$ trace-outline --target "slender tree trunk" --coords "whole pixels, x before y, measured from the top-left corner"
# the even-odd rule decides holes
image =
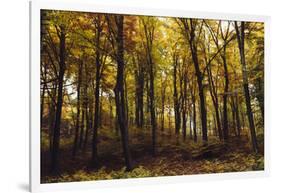
[[[192,112],[190,108],[189,115],[189,123],[190,135],[190,139],[193,139],[192,124]]]
[[[141,77],[140,81],[141,85],[140,83],[140,88],[139,103],[139,110],[140,112],[139,111],[140,116],[139,114],[140,118],[140,127],[143,128],[144,124],[144,99],[143,100],[144,92],[144,78],[143,71]]]
[[[164,85],[162,81],[161,96],[161,130],[163,133],[164,129],[165,113],[165,101],[166,95],[165,97],[166,93],[166,86],[164,82]]]
[[[58,85],[58,91],[57,98],[56,111],[54,128],[53,143],[53,148],[51,162],[51,171],[54,172],[58,172],[58,161],[60,141],[61,118],[63,101],[63,84],[65,69],[65,49],[66,51],[65,38],[66,36],[64,27],[60,25],[59,40],[59,64]]]
[[[49,109],[49,115],[48,119],[49,123],[49,133],[48,131],[49,139],[49,147],[50,155],[52,155],[53,145],[53,140],[54,128],[55,112],[55,105],[52,100],[50,100]],[[55,91],[54,92],[55,94]]]
[[[129,108],[128,95],[127,80],[126,81],[127,74],[125,73],[125,69],[124,71],[124,89],[125,103],[125,107],[126,123],[128,124],[127,128],[129,129],[129,122],[130,124],[129,119]]]
[[[150,115],[149,111],[150,113],[150,88],[148,74],[146,77],[146,104],[147,102],[146,109],[146,115],[147,113],[146,120],[146,125],[147,125],[151,122],[150,118],[151,119]]]
[[[85,151],[87,147],[89,135],[90,127],[90,119],[88,107],[88,102],[87,102],[85,107],[85,111],[86,125],[85,137],[83,145],[83,150]]]
[[[79,141],[78,146],[80,150],[82,147],[84,137],[85,123],[85,108],[83,103],[82,107],[82,111],[81,124],[80,128]],[[84,100],[83,98],[83,102],[84,104]]]
[[[177,79],[178,63],[178,59],[176,55],[174,57],[174,64],[173,75],[173,79],[174,95],[173,93],[174,101],[174,110],[175,126],[175,134],[178,136],[180,130],[181,120],[180,112],[180,108],[177,86]]]
[[[186,138],[186,134],[187,124],[186,126],[187,120],[187,104],[186,106],[187,100],[187,76],[185,71],[184,69],[183,81],[183,85],[182,102],[182,119],[183,123],[182,124],[183,140],[187,139]]]
[[[80,122],[80,90],[82,78],[83,64],[83,62],[82,59],[79,65],[77,87],[77,102],[76,109],[77,107],[76,121],[75,132],[74,143],[72,155],[74,157],[76,156],[78,145],[79,134]]]
[[[114,88],[115,94],[116,106],[117,112],[118,124],[120,129],[124,154],[126,166],[126,169],[129,171],[133,169],[131,155],[129,147],[129,141],[128,130],[126,120],[125,104],[124,87],[124,55],[123,26],[124,16],[120,15],[117,16],[115,16],[115,20],[117,27],[116,42],[117,46],[116,50],[117,62],[117,79],[115,89]]]
[[[97,149],[98,135],[98,131],[100,124],[100,115],[101,113],[100,108],[100,86],[101,72],[100,54],[99,49],[100,41],[100,37],[101,29],[100,22],[99,18],[97,18],[96,23],[96,38],[95,40],[96,44],[95,61],[96,67],[96,71],[95,78],[96,76],[95,83],[95,89],[94,96],[95,94],[94,117],[93,135],[92,140],[92,163],[94,167],[98,167],[98,154]]]
[[[197,132],[196,117],[196,103],[195,96],[196,95],[192,94],[193,111],[193,136],[194,142],[197,142]]]
[[[114,118],[113,114],[113,110],[112,99],[110,95],[109,98],[109,107],[110,113],[109,111],[110,116],[109,125],[111,128],[113,125],[113,123],[112,122]]]
[[[235,105],[234,98],[232,95],[230,99],[231,99],[231,105],[230,103],[232,114],[232,125],[231,126],[233,129],[235,136],[238,136],[238,133],[236,127],[237,129],[236,122],[236,118]]]
[[[41,100],[40,113],[40,122],[41,132],[42,130],[43,118],[44,110],[45,96],[46,88],[46,84],[44,84],[43,87],[41,97],[40,96]]]
[[[235,100],[235,107],[236,121],[237,125],[236,123],[238,136],[239,138],[241,134],[241,127],[239,115],[239,103],[237,94],[236,93]]]
[[[229,132],[228,125],[228,115],[227,110],[228,92],[229,84],[228,71],[226,59],[226,45],[224,45],[223,53],[222,57],[224,69],[225,87],[224,86],[223,103],[223,136],[225,141],[229,140],[228,139]]]
[[[146,41],[146,54],[148,67],[149,83],[150,88],[149,90],[150,100],[149,98],[150,113],[150,117],[152,129],[152,154],[155,155],[156,153],[156,135],[157,125],[155,111],[155,105],[154,77],[154,67],[152,55],[153,44],[154,34],[154,25],[148,22],[153,22],[151,21],[147,21],[147,24],[143,19],[143,24]]]
[[[135,123],[137,127],[140,127],[140,110],[139,107],[140,109],[139,99],[140,101],[139,96],[140,91],[139,84],[139,74],[138,70],[135,70]]]
[[[240,53],[240,60],[242,68],[243,84],[244,92],[246,103],[247,113],[250,130],[251,135],[252,147],[254,152],[257,153],[258,151],[258,146],[257,142],[256,133],[254,122],[252,109],[251,104],[250,94],[249,90],[248,79],[247,69],[245,57],[244,45],[245,31],[244,33],[245,23],[243,22],[241,22],[241,26],[239,28],[237,22],[235,22],[235,27],[237,35],[237,39]]]
[[[152,148],[153,146],[152,152],[154,156],[156,153],[156,132],[157,126],[155,117],[155,113],[154,94],[154,75],[152,63],[151,62],[150,73],[150,103],[151,111],[150,109],[151,117],[152,133]]]
[[[222,140],[223,138],[222,130],[221,125],[219,109],[218,94],[217,96],[216,85],[214,83],[213,77],[212,70],[210,66],[207,66],[208,78],[209,83],[209,87],[210,93],[214,108],[215,112],[217,128],[218,129],[219,139]]]

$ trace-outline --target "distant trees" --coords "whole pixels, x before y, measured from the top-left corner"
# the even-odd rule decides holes
[[[132,133],[136,130],[144,133],[149,130],[149,139],[152,155],[156,155],[161,136],[168,135],[182,141],[192,140],[195,142],[207,144],[208,140],[219,139],[227,142],[237,136],[239,140],[249,131],[254,152],[258,152],[258,145],[257,134],[261,133],[264,116],[263,75],[263,59],[264,55],[263,36],[263,25],[258,23],[178,18],[179,19],[142,16],[129,16],[106,14],[84,13],[61,11],[44,11],[44,18],[49,20],[42,27],[41,64],[41,131],[47,134],[51,160],[50,168],[54,173],[59,171],[59,155],[61,138],[70,139],[72,147],[71,151],[73,159],[91,150],[91,165],[99,168],[99,140],[111,132],[117,132],[116,138],[120,137],[126,167],[128,171],[133,169],[133,160],[130,148]],[[244,121],[246,115],[249,122]]]

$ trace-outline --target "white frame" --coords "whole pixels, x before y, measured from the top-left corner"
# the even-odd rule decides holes
[[[269,79],[270,73],[269,61],[270,37],[270,32],[269,28],[270,24],[270,17],[266,16],[232,14],[220,13],[198,12],[183,10],[171,10],[137,7],[132,7],[112,5],[103,5],[100,3],[85,3],[76,1],[76,2],[71,1],[67,2],[57,0],[55,1],[34,1],[30,2],[30,88],[30,172],[30,191],[34,192],[64,190],[91,188],[121,187],[128,186],[136,186],[154,184],[179,183],[197,181],[235,179],[259,177],[269,176],[269,169],[270,155],[269,141],[270,125],[269,120],[270,114],[270,103],[268,96],[270,89]],[[264,22],[265,24],[265,110],[265,148],[265,171],[259,171],[242,172],[230,173],[206,174],[165,177],[157,177],[130,179],[93,181],[64,183],[40,184],[40,99],[40,9],[66,10],[92,12],[128,14],[143,15],[162,16],[177,17],[202,18],[211,19]]]

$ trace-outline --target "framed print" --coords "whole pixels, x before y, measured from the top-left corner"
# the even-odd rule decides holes
[[[30,184],[32,192],[51,190],[141,185],[145,184],[185,182],[196,180],[229,179],[234,178],[264,176],[269,172],[268,131],[268,115],[269,101],[267,101],[269,64],[268,60],[269,48],[269,17],[262,16],[193,12],[182,10],[166,10],[131,7],[106,6],[99,4],[93,4],[34,1],[30,5],[30,127]]]

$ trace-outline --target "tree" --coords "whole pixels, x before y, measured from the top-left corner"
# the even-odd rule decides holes
[[[238,26],[238,22],[235,21],[235,27],[240,56],[240,61],[242,68],[243,84],[244,92],[246,103],[247,113],[249,125],[251,136],[252,145],[253,151],[257,153],[258,151],[258,146],[257,141],[255,128],[252,110],[251,103],[249,88],[248,77],[246,61],[245,56],[245,22],[241,22],[240,25],[241,26]]]
[[[156,153],[156,134],[157,126],[155,114],[155,99],[154,92],[155,94],[154,87],[154,70],[155,66],[154,66],[152,53],[153,51],[153,44],[155,32],[155,26],[154,22],[152,18],[144,18],[146,19],[142,19],[142,24],[144,29],[145,39],[145,46],[147,61],[149,80],[149,94],[150,98],[149,102],[150,110],[150,114],[152,130],[152,154],[155,155]]]
[[[179,67],[178,57],[176,53],[175,52],[173,59],[174,68],[173,69],[173,85],[174,95],[173,93],[174,101],[174,108],[175,126],[175,134],[178,135],[180,130],[181,121],[180,108],[180,102],[178,94],[177,83],[178,65]]]
[[[195,74],[197,78],[198,90],[200,102],[201,123],[202,127],[202,137],[203,141],[207,142],[208,141],[207,128],[207,114],[205,102],[205,98],[203,81],[204,77],[200,69],[199,61],[198,56],[198,49],[197,44],[199,40],[198,40],[200,36],[203,22],[199,20],[193,19],[187,19],[181,18],[180,21],[182,25],[180,25],[182,28],[182,32],[186,39],[188,43],[192,57],[193,62],[195,70]]]
[[[102,28],[101,24],[101,20],[100,16],[96,16],[95,20],[94,18],[95,32],[95,47],[96,45],[95,54],[96,73],[95,78],[96,76],[95,83],[95,92],[94,119],[92,147],[92,161],[94,166],[96,167],[98,164],[97,142],[98,134],[98,128],[100,124],[99,122],[100,106],[100,95],[99,90],[100,92],[101,68],[101,63],[100,61],[101,59],[99,47],[100,47],[100,39]]]
[[[56,109],[55,119],[54,126],[53,145],[52,158],[51,169],[54,173],[58,171],[58,158],[59,154],[60,136],[60,130],[61,116],[63,100],[63,83],[65,70],[66,66],[65,62],[66,56],[66,35],[65,26],[61,25],[62,26],[56,26],[56,29],[59,40],[59,61],[58,82],[58,89]]]
[[[120,15],[116,15],[112,17],[107,17],[108,24],[108,28],[110,32],[110,39],[112,46],[113,50],[115,50],[115,57],[117,65],[117,69],[116,84],[114,89],[115,95],[116,110],[118,121],[118,126],[120,130],[122,139],[122,143],[124,154],[126,166],[126,168],[128,171],[132,170],[133,166],[132,165],[132,160],[129,147],[128,132],[125,108],[124,84],[124,66],[125,68],[124,59],[124,40],[123,38],[124,16]]]
[[[216,27],[216,29],[213,29],[204,19],[204,22],[206,25],[216,46],[218,52],[221,58],[223,64],[224,70],[224,76],[225,84],[224,82],[223,101],[223,136],[224,140],[228,140],[229,131],[228,126],[228,116],[227,105],[228,101],[229,81],[229,77],[226,53],[227,46],[227,42],[228,42],[231,36],[230,27],[230,23],[228,20],[227,22],[219,21]],[[211,91],[212,99],[216,110],[217,108],[218,110],[218,105],[217,94],[214,87],[212,77],[212,73],[209,66],[207,66],[208,76],[209,81],[211,85],[210,84]],[[219,131],[220,136],[221,136],[220,132],[221,128],[219,121],[217,123]],[[216,119],[219,120],[219,116],[217,110],[216,111]],[[227,28],[226,26],[225,30],[222,25],[226,23]],[[221,43],[222,41],[222,45],[220,45]]]

